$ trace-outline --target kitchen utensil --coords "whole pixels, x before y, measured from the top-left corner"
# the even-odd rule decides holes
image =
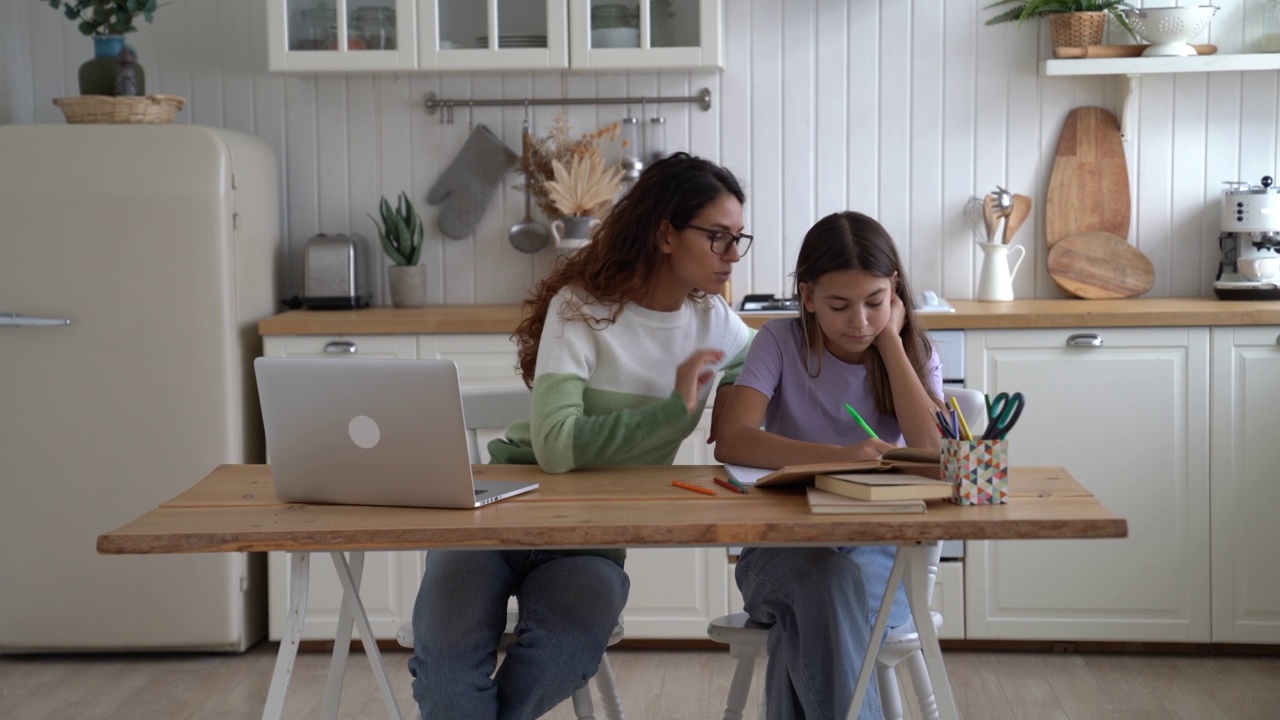
[[[512,226],[509,233],[509,242],[517,250],[527,253],[535,253],[546,247],[550,239],[550,235],[547,227],[534,220],[531,213],[531,193],[528,187],[528,176],[527,173],[524,193],[525,205],[525,215],[522,221]],[[522,167],[528,168],[531,139],[527,116],[522,127]]]
[[[1025,246],[1011,246],[1000,243],[987,242],[985,243],[975,243],[984,253],[984,257],[976,299],[980,301],[1008,301],[1014,299],[1012,280],[1025,256]],[[1011,268],[1009,264],[1009,254],[1017,253],[1016,260]]]
[[[1002,243],[1007,245],[1011,243],[1013,237],[1028,217],[1032,208],[1032,200],[1027,195],[1013,194],[1012,199],[1012,207],[1006,218],[1002,238]]]
[[[998,211],[997,216],[1007,216],[1012,208],[1013,204],[1012,194],[1008,191],[1000,186],[996,186],[996,191],[991,195],[995,198]]]
[[[1053,51],[1054,57],[1059,59],[1076,58],[1099,58],[1136,57],[1142,55],[1145,50],[1151,46],[1148,44],[1134,44],[1130,45],[1091,45],[1080,47],[1055,47]],[[1197,55],[1211,55],[1217,53],[1217,46],[1213,44],[1197,44],[1190,46],[1195,50]]]
[[[986,242],[994,242],[999,219],[997,215],[996,199],[990,194],[983,197],[982,206],[982,215],[985,228],[986,238]]]
[[[1136,8],[1123,8],[1119,9],[1138,36],[1152,44],[1143,52],[1143,56],[1191,56],[1197,53],[1187,42],[1205,30],[1218,8],[1212,5],[1176,7]]]
[[[1086,232],[1069,236],[1050,247],[1047,262],[1049,275],[1060,289],[1067,294],[1086,299],[1111,299],[1133,297],[1144,294],[1151,289],[1155,282],[1154,268],[1150,260],[1138,250],[1119,237],[1106,232]]]
[[[1045,203],[1045,243],[1050,246],[1070,235],[1087,232],[1106,232],[1124,240],[1128,237],[1130,222],[1130,196],[1128,171],[1118,122],[1108,110],[1095,107],[1084,107],[1071,110],[1064,125],[1056,153]]]
[[[964,211],[965,217],[969,224],[972,236],[974,240],[986,240],[985,200],[972,195],[965,204]]]

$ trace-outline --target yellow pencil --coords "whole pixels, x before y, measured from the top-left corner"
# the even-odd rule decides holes
[[[966,440],[972,441],[973,438],[969,428],[955,396],[951,396],[950,401],[957,414],[960,426]]]

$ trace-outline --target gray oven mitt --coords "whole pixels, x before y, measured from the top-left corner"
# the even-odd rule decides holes
[[[505,173],[516,164],[519,157],[485,126],[481,124],[476,126],[455,159],[433,185],[426,198],[430,205],[443,204],[437,220],[439,230],[446,236],[453,239],[463,239],[471,236]]]

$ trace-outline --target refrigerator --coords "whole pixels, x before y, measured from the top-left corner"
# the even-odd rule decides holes
[[[192,125],[0,125],[0,653],[159,650],[242,651],[264,637],[265,570],[262,556],[243,554],[106,556],[95,553],[96,538],[183,492],[221,463],[263,463],[264,445],[251,362],[262,351],[256,323],[276,308],[281,262],[276,158],[269,145],[252,135]]]

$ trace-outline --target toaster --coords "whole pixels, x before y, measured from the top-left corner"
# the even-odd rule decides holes
[[[303,305],[310,309],[350,309],[368,306],[370,302],[368,253],[366,240],[358,234],[346,235],[333,235],[319,234],[310,238],[305,245]]]

